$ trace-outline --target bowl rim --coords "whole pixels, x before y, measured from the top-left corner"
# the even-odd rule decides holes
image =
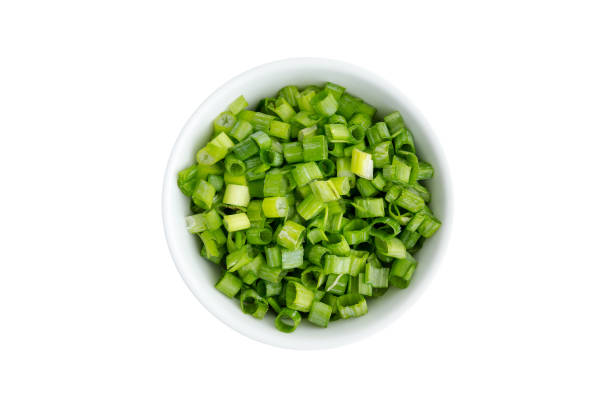
[[[429,123],[421,113],[404,94],[385,79],[367,69],[339,60],[324,58],[305,57],[281,59],[256,66],[233,77],[221,85],[204,100],[191,115],[181,130],[174,143],[166,164],[162,189],[162,218],[166,243],[175,266],[181,277],[194,296],[210,313],[227,326],[249,338],[265,344],[291,349],[320,349],[337,347],[361,340],[387,327],[407,310],[423,293],[431,283],[441,263],[449,244],[453,218],[453,199],[452,182],[445,153],[441,144]],[[440,234],[437,251],[425,277],[417,289],[413,290],[409,298],[401,304],[400,308],[376,323],[373,329],[360,331],[350,336],[341,336],[341,341],[331,341],[326,344],[317,343],[313,345],[298,345],[281,336],[273,337],[263,336],[244,330],[242,326],[234,323],[231,319],[227,319],[205,300],[191,284],[181,264],[180,255],[170,234],[170,197],[176,187],[176,174],[171,172],[178,148],[186,137],[189,129],[194,126],[205,107],[227,88],[240,81],[252,76],[256,76],[272,69],[292,68],[300,64],[321,65],[328,69],[368,78],[394,95],[409,112],[425,134],[437,160],[436,170],[437,174],[443,174],[444,183],[442,187],[445,196],[444,203],[445,207],[444,226]]]

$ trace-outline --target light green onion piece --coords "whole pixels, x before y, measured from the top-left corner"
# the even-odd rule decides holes
[[[234,147],[234,144],[229,137],[225,133],[221,133],[214,138],[203,148],[195,155],[198,163],[206,165],[211,165],[223,159],[227,154],[230,148]]]
[[[242,282],[240,278],[233,274],[228,272],[226,272],[215,285],[215,288],[228,297],[233,298],[240,290],[242,286]]]
[[[200,180],[192,196],[193,201],[202,208],[209,209],[212,207],[213,200],[216,192],[214,188],[211,184],[204,180]]]
[[[314,135],[312,136],[305,136],[302,141],[303,151],[303,158],[305,162],[313,161],[317,161],[327,159],[328,155],[328,148],[326,138],[324,135]]]
[[[376,237],[375,242],[376,248],[380,250],[383,255],[393,258],[404,258],[406,255],[406,249],[400,239],[393,237],[382,238]]]
[[[223,203],[236,206],[243,207],[247,207],[250,201],[249,190],[247,186],[241,185],[231,184],[227,184],[223,199]]]
[[[350,258],[346,256],[325,255],[324,268],[324,273],[329,274],[333,273],[338,274],[348,274],[350,269]]]
[[[365,269],[365,282],[369,284],[374,288],[384,288],[388,287],[389,272],[388,268],[374,266],[372,263],[367,263]]]
[[[340,196],[339,192],[337,191],[334,183],[330,180],[322,181],[323,180],[318,180],[310,183],[311,190],[316,197],[325,203],[332,201],[339,200]]]
[[[322,179],[323,175],[319,167],[316,163],[312,162],[308,162],[304,163],[298,164],[290,171],[298,187],[304,186],[308,184],[312,181]]]
[[[228,232],[231,232],[243,230],[250,228],[251,225],[248,216],[244,213],[237,213],[233,214],[224,216],[223,222],[225,227]]]
[[[297,249],[302,243],[304,236],[305,232],[305,228],[303,226],[292,221],[287,221],[281,228],[278,233],[276,240],[278,244],[285,248],[290,249]]]
[[[383,198],[355,198],[353,205],[355,208],[355,213],[356,217],[361,218],[370,218],[381,217],[385,215],[384,202]]]
[[[298,205],[296,209],[299,215],[306,220],[309,220],[315,217],[325,209],[325,205],[323,201],[314,194],[310,194],[302,201]]]
[[[233,115],[237,115],[248,106],[248,103],[245,98],[242,95],[237,98],[229,105],[228,109]]]
[[[348,283],[350,276],[347,274],[341,274],[331,273],[327,275],[327,279],[325,289],[326,292],[336,295],[341,295],[345,293]]]
[[[262,207],[264,216],[268,218],[280,218],[287,217],[289,213],[289,203],[287,197],[267,197],[263,199]]]
[[[281,249],[281,253],[282,269],[291,269],[301,267],[303,263],[304,249],[301,247],[294,250]]]
[[[408,287],[412,278],[417,265],[417,261],[409,254],[407,254],[406,258],[394,260],[393,265],[392,263],[389,279],[389,283],[394,286],[398,288],[403,289]]]
[[[359,176],[369,180],[373,179],[373,162],[371,154],[362,151],[358,149],[352,149],[351,166],[351,171],[355,174]]]
[[[286,295],[286,304],[288,308],[299,311],[305,312],[309,311],[314,300],[314,292],[297,282],[292,281],[287,283],[285,297]]]

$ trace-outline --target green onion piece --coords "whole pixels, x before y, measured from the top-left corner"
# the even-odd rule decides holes
[[[220,228],[217,229],[210,232],[219,245],[224,245],[226,242],[226,236],[222,229]]]
[[[263,215],[262,200],[251,200],[247,208],[246,212],[248,217],[251,224],[259,223],[265,220],[265,216]]]
[[[346,145],[341,143],[329,143],[328,146],[329,150],[328,155],[330,155],[333,157],[344,157],[344,149]]]
[[[305,137],[315,136],[317,133],[318,128],[317,125],[312,125],[314,126],[306,127],[304,128],[299,130],[297,134],[297,138],[299,142],[302,142]]]
[[[310,111],[310,112],[314,111],[310,102],[315,95],[316,95],[317,91],[313,89],[305,89],[298,95],[297,100],[298,106],[300,111]]]
[[[296,223],[292,221],[287,221],[281,228],[278,233],[276,240],[278,244],[285,248],[290,249],[297,249],[302,243],[304,237],[305,229],[303,226]]]
[[[222,226],[222,220],[218,213],[213,209],[209,211],[202,214],[203,216],[203,220],[206,227],[206,229],[211,231],[216,230]]]
[[[356,111],[358,113],[362,113],[370,118],[371,118],[375,115],[377,110],[372,106],[364,102],[362,102],[357,106]]]
[[[394,260],[389,277],[389,283],[394,286],[398,288],[403,289],[407,288],[409,285],[417,265],[417,262],[409,253],[406,258]]]
[[[246,240],[249,244],[256,245],[267,245],[272,241],[273,237],[273,231],[268,227],[253,227],[246,230]]]
[[[391,165],[385,165],[383,168],[383,176],[386,180],[406,186],[410,185],[411,175],[413,174],[412,169],[407,163],[395,156]]]
[[[351,118],[356,111],[357,107],[362,101],[361,99],[345,92],[338,101],[338,112],[343,116],[347,118]]]
[[[238,120],[229,132],[229,136],[239,141],[242,141],[248,137],[253,131],[253,127],[250,122],[243,120]]]
[[[275,197],[286,196],[289,190],[288,180],[283,173],[270,171],[265,174],[264,185],[264,197]]]
[[[309,128],[315,126],[323,119],[322,116],[316,113],[308,112],[299,112],[293,117],[291,122],[301,128]]]
[[[241,185],[231,184],[227,184],[224,195],[223,199],[223,203],[226,204],[233,205],[241,207],[247,207],[250,201],[249,190],[247,186]]]
[[[349,256],[350,260],[349,271],[349,275],[356,276],[361,273],[364,272],[366,263],[368,256],[368,252],[364,251],[350,250],[350,254]]]
[[[381,172],[379,170],[376,175],[372,181],[372,184],[377,190],[382,191],[386,185],[386,181],[383,176]]]
[[[374,288],[383,288],[388,287],[389,272],[388,268],[381,267],[377,267],[371,264],[372,263],[367,263],[365,269],[365,282],[369,284]]]
[[[328,91],[334,98],[337,101],[339,101],[345,90],[345,88],[337,84],[328,81],[324,87],[324,90]]]
[[[266,299],[269,305],[277,314],[280,313],[280,312],[282,308],[274,297],[267,297]]]
[[[393,156],[393,146],[391,141],[386,141],[378,143],[373,149],[373,153],[372,154],[374,166],[376,168],[382,168],[386,165],[390,164]]]
[[[325,117],[328,117],[332,115],[337,111],[338,107],[338,103],[332,94],[327,90],[322,90],[313,97],[310,101],[310,103],[315,112]]]
[[[302,141],[303,149],[303,157],[305,162],[316,161],[327,159],[328,155],[328,150],[327,141],[324,135],[315,135],[311,136],[305,136]]]
[[[212,174],[210,175],[209,175],[207,179],[208,183],[212,185],[214,187],[215,191],[221,191],[223,188],[224,184],[224,180],[222,176]]]
[[[346,118],[343,116],[338,114],[334,114],[327,119],[327,123],[330,124],[341,124],[347,126],[348,126],[348,122]]]
[[[426,162],[421,161],[420,163],[419,161],[419,169],[417,175],[417,180],[424,180],[433,178],[434,174],[434,169],[432,165]]]
[[[202,254],[207,258],[214,261],[221,258],[223,254],[223,248],[219,246],[217,242],[214,238],[214,236],[211,231],[206,230],[208,231],[204,231],[199,235],[203,243]]]
[[[329,142],[334,143],[349,143],[351,140],[351,135],[346,125],[342,124],[328,124],[324,126],[326,135]]]
[[[288,86],[286,86],[282,88],[279,92],[278,96],[283,98],[294,108],[298,107],[297,100],[299,95],[299,91],[297,87],[292,85]]]
[[[324,159],[322,160],[317,162],[317,164],[320,169],[320,170],[324,177],[328,177],[334,174],[334,173],[336,169],[334,161],[329,159]]]
[[[376,188],[371,181],[363,178],[359,178],[356,183],[356,186],[359,192],[362,197],[370,197],[375,195],[379,192]]]
[[[309,194],[303,201],[299,203],[297,207],[297,211],[300,216],[306,220],[310,220],[319,214],[325,208],[325,204],[314,194]]]
[[[395,203],[395,202],[399,197],[402,191],[402,190],[401,186],[397,185],[391,185],[387,192],[385,196],[385,200],[391,203]]]
[[[327,210],[328,216],[334,215],[337,214],[344,214],[346,211],[346,207],[344,203],[344,200],[338,200],[336,201],[329,202],[325,205],[327,206]]]
[[[184,194],[191,197],[196,186],[200,179],[198,169],[198,165],[192,165],[178,173],[177,181],[177,185]]]
[[[264,186],[264,180],[259,179],[261,180],[254,180],[249,182],[248,185],[249,189],[249,193],[251,197],[259,198],[263,198],[264,196],[263,190]]]
[[[350,267],[350,257],[331,255],[325,255],[324,268],[324,273],[327,274],[335,273],[336,274],[348,274]]]
[[[248,216],[244,213],[236,213],[238,214],[225,215],[223,221],[225,227],[228,232],[231,232],[248,229],[251,225]]]
[[[327,327],[332,313],[332,307],[322,302],[314,301],[311,308],[308,316],[308,320],[312,323],[318,326],[323,327]]]
[[[301,316],[299,312],[295,310],[292,310],[287,308],[283,308],[276,317],[275,322],[275,327],[280,331],[286,333],[290,333],[294,331],[299,325],[301,321]]]
[[[267,246],[264,250],[266,258],[267,265],[272,268],[276,268],[281,267],[282,264],[281,251],[280,247],[276,246]]]
[[[289,213],[289,200],[285,197],[268,197],[263,199],[262,207],[264,216],[268,218],[280,218],[287,217]]]
[[[186,226],[189,233],[198,233],[207,230],[204,213],[200,213],[189,216],[185,217]]]
[[[403,152],[410,152],[415,153],[415,147],[412,133],[408,129],[404,128],[396,132],[391,136],[394,141],[395,149],[396,154]]]
[[[269,136],[269,135],[262,131],[258,131],[254,133],[253,133],[250,138],[255,142],[260,149],[266,149],[270,148],[272,144],[272,140]]]
[[[264,317],[268,309],[268,304],[266,300],[258,294],[255,290],[251,289],[247,289],[242,291],[240,298],[240,303],[241,309],[243,313],[252,315],[254,318],[261,319]]]
[[[242,95],[237,98],[229,105],[228,110],[230,112],[234,115],[237,115],[248,106],[248,103],[245,98]]]
[[[366,179],[371,180],[373,177],[373,162],[371,154],[362,151],[358,149],[352,149],[351,167],[351,171],[355,174]]]
[[[382,239],[376,236],[375,241],[376,248],[384,255],[393,258],[404,258],[406,255],[406,249],[403,244],[401,240],[395,237],[389,237]]]
[[[301,247],[293,250],[281,249],[281,257],[282,269],[286,270],[287,269],[291,269],[301,267],[303,263],[304,249]]]
[[[277,283],[281,283],[283,276],[283,270],[279,267],[272,267],[267,264],[263,264],[258,268],[257,274],[259,278],[270,282]]]
[[[290,138],[291,127],[289,123],[273,120],[270,125],[270,135],[278,138],[284,140],[289,140]]]
[[[371,127],[372,123],[372,117],[367,115],[367,114],[360,112],[356,112],[351,118],[349,121],[349,127],[353,127],[356,126],[362,128],[364,131],[364,137],[365,135],[365,130],[369,129]]]
[[[365,273],[360,273],[358,276],[358,287],[357,292],[362,295],[367,296],[372,296],[372,285],[366,282],[365,275]]]
[[[344,236],[340,234],[328,234],[328,241],[323,245],[329,250],[331,254],[340,256],[345,257],[349,255],[350,249],[349,245],[346,240]]]
[[[224,175],[224,184],[229,185],[227,184],[232,184],[244,186],[247,186],[248,183],[245,175],[235,176],[231,175],[230,173],[226,172]]]
[[[262,254],[257,254],[252,260],[244,265],[237,270],[241,278],[246,285],[251,285],[257,280],[258,276],[258,272],[261,267],[265,264]]]
[[[250,121],[253,126],[255,130],[264,132],[269,133],[270,126],[272,121],[276,119],[274,116],[259,112],[255,112]]]
[[[401,231],[401,227],[400,223],[392,218],[388,217],[380,217],[375,219],[374,219],[370,225],[370,235],[384,239],[398,235]]]
[[[228,297],[233,298],[240,290],[242,286],[242,282],[240,278],[233,274],[228,272],[226,272],[215,285],[215,288]]]
[[[395,111],[384,117],[384,121],[388,128],[390,133],[393,134],[401,129],[406,128],[405,124],[401,115],[399,112]]]
[[[285,160],[289,163],[295,163],[303,161],[303,151],[301,142],[292,142],[283,144],[283,152]]]
[[[292,107],[282,96],[276,99],[273,107],[273,111],[280,117],[283,122],[288,122],[296,113]]]
[[[366,300],[362,295],[358,294],[347,294],[338,297],[337,301],[337,305],[338,313],[341,318],[345,319],[353,317],[359,317],[368,313]]]
[[[355,185],[355,176],[351,169],[351,157],[344,157],[336,159],[336,175],[339,177],[348,177],[349,181],[349,184],[351,188]]]
[[[287,307],[291,309],[304,312],[308,312],[310,309],[314,299],[314,292],[310,290],[301,284],[295,281],[291,281],[287,283],[285,295],[286,303]]]
[[[318,228],[314,228],[310,230],[309,231],[307,235],[308,242],[312,244],[316,244],[321,241],[326,240],[326,235],[322,229]]]
[[[209,209],[212,207],[214,196],[216,192],[213,186],[209,183],[204,180],[200,180],[192,196],[193,201],[202,208]]]
[[[325,277],[321,268],[316,266],[311,266],[302,271],[300,278],[303,285],[310,290],[315,291],[315,300],[317,296],[316,292],[319,286],[324,283]]]
[[[421,237],[421,234],[417,232],[412,232],[407,229],[405,229],[402,233],[399,238],[401,239],[405,247],[409,250],[413,248],[417,243]]]
[[[259,148],[255,142],[252,138],[247,138],[239,143],[233,148],[232,153],[239,159],[243,161],[255,155],[259,152]]]
[[[234,144],[229,137],[224,133],[220,133],[214,138],[204,147],[197,152],[196,157],[198,163],[206,165],[211,165],[223,159],[227,154],[230,148],[234,147]]]
[[[327,275],[327,279],[325,289],[326,292],[336,295],[343,295],[346,290],[350,276],[347,274],[341,274],[331,273]]]
[[[251,262],[253,258],[249,257],[249,251],[253,251],[253,247],[246,245],[241,248],[233,252],[231,252],[227,255],[226,260],[227,269],[229,272],[233,272],[237,270],[243,266]]]
[[[366,135],[370,146],[374,146],[386,140],[391,140],[391,134],[390,134],[386,124],[383,122],[378,122],[367,130]]]
[[[367,242],[369,238],[369,226],[367,222],[359,218],[355,218],[347,223],[343,229],[343,234],[346,240],[349,245],[355,245],[359,244],[363,242]]]
[[[425,203],[422,197],[413,189],[409,187],[403,190],[401,194],[395,202],[399,206],[408,210],[414,213],[418,212],[425,207]]]
[[[324,203],[337,200],[341,197],[335,187],[334,183],[329,180],[324,181],[318,180],[310,183],[311,190],[316,197]]]
[[[384,204],[384,200],[381,198],[362,198],[356,197],[353,204],[355,208],[355,213],[356,217],[361,218],[372,218],[381,217],[385,215]]]
[[[441,224],[440,220],[430,215],[425,218],[423,222],[419,225],[418,231],[423,237],[428,238],[430,237],[440,228]]]
[[[323,258],[329,251],[328,249],[320,245],[313,245],[306,248],[306,258],[312,263],[320,267],[323,265]]]
[[[429,215],[423,210],[416,213],[415,213],[411,220],[407,223],[406,229],[412,232],[413,232],[417,231],[420,226],[427,217]]]
[[[319,167],[315,162],[311,162],[297,164],[291,171],[291,174],[296,182],[297,186],[301,187],[309,183],[313,180],[323,179],[323,175]]]
[[[233,127],[237,120],[236,116],[231,112],[227,111],[219,114],[214,120],[213,124],[213,128],[214,134],[224,133],[222,132],[228,133]]]
[[[428,189],[417,182],[416,183],[411,185],[411,186],[421,197],[427,203],[430,201],[431,197],[430,192],[427,190]]]
[[[336,191],[341,195],[348,195],[350,191],[350,185],[349,178],[345,176],[341,177],[332,177],[330,180],[334,186]]]

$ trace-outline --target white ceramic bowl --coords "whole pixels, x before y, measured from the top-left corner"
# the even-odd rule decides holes
[[[276,346],[298,349],[316,349],[334,347],[361,339],[383,328],[403,313],[419,296],[430,281],[444,253],[451,227],[451,193],[449,175],[440,145],[424,119],[400,91],[383,79],[361,68],[339,61],[310,58],[277,61],[254,68],[232,79],[222,86],[200,105],[184,127],[171,153],[165,176],[162,201],[163,218],[168,246],[178,270],[191,291],[208,310],[224,323],[250,338]],[[310,325],[305,319],[295,332],[288,334],[277,331],[274,326],[273,313],[269,313],[263,321],[257,320],[241,312],[238,301],[226,297],[215,289],[214,285],[220,275],[219,268],[201,257],[199,237],[186,232],[184,217],[190,213],[189,199],[181,193],[176,184],[177,173],[194,162],[195,153],[210,137],[213,119],[242,93],[253,107],[261,98],[274,95],[281,87],[290,84],[300,86],[325,83],[327,81],[338,83],[377,108],[380,116],[398,109],[414,135],[418,156],[434,165],[436,175],[427,185],[432,194],[431,208],[444,224],[435,236],[427,240],[417,257],[419,265],[410,286],[404,290],[390,289],[384,296],[368,301],[369,312],[363,318],[333,321],[326,330]],[[404,319],[403,324],[409,325],[409,321]]]

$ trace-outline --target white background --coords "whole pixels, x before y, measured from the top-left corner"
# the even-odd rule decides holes
[[[612,14],[604,1],[455,1],[451,2],[325,1],[65,2],[3,1],[0,5],[0,207],[0,407],[103,407],[340,406],[483,407],[612,406],[612,269],[611,264]],[[248,69],[268,61],[301,55],[337,58],[368,68],[397,85],[427,117],[443,143],[452,173],[456,212],[450,247],[433,283],[415,306],[389,328],[359,343],[331,350],[302,352],[274,348],[244,338],[215,319],[194,299],[174,268],[163,237],[160,197],[164,168],[174,140],[192,111],[223,82]]]

